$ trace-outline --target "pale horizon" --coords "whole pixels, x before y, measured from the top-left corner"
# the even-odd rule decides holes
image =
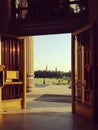
[[[41,70],[45,70],[47,65],[47,70],[51,71],[55,71],[56,67],[57,69],[57,71],[62,71],[67,72],[71,71],[71,34],[55,34],[53,35],[48,35],[34,36],[34,71]]]

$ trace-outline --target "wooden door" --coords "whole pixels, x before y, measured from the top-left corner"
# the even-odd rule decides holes
[[[95,50],[94,33],[94,28],[92,25],[88,25],[76,31],[72,34],[72,49],[73,53],[72,60],[72,100],[73,104],[72,106],[73,112],[78,113],[78,114],[83,116],[91,120],[94,120],[95,116],[95,84],[96,80],[95,75]]]
[[[5,66],[4,73],[4,85],[1,92],[2,108],[4,110],[20,108],[25,108],[26,104],[25,100],[26,96],[26,69],[25,64],[26,66],[26,61],[25,54],[26,56],[25,47],[25,41],[24,37],[19,37],[7,35],[1,35],[1,64]]]

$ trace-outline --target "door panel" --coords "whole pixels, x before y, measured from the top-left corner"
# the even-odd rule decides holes
[[[15,84],[23,81],[23,66],[22,68],[23,64],[23,52],[21,55],[21,53],[23,49],[23,39],[17,39],[10,37],[2,36],[1,39],[1,43],[2,43],[1,47],[2,57],[2,61],[1,61],[4,66],[5,64],[4,77],[4,87],[2,89],[2,99],[4,100],[13,99],[22,98],[23,90],[23,86],[22,82],[21,84]],[[14,84],[12,83],[15,82]]]
[[[93,27],[92,25],[88,25],[78,30],[72,34],[72,36],[74,40],[72,44],[76,44],[74,46],[74,61],[72,64],[72,72],[75,78],[74,79],[72,85],[73,85],[72,88],[73,89],[72,91],[74,92],[72,96],[74,98],[73,101],[74,112],[75,112],[83,116],[85,116],[90,119],[92,119],[94,115],[95,99],[95,80],[95,54],[94,56],[95,51],[93,46],[94,46],[93,40],[92,40],[94,35],[93,34]],[[88,109],[89,107],[89,111]],[[74,66],[73,64],[74,63]]]
[[[26,73],[26,44],[25,39],[24,37],[20,37],[9,35],[5,34],[7,35],[2,34],[1,37],[1,65],[2,63],[5,67],[4,70],[4,85],[0,90],[0,107],[1,111],[11,110],[25,108],[26,106]]]

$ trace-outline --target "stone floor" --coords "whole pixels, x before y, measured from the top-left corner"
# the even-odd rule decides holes
[[[0,130],[98,130],[98,125],[96,124],[94,124],[85,119],[84,119],[81,117],[72,113],[71,110],[71,90],[67,87],[69,86],[46,86],[48,87],[37,88],[36,87],[32,93],[27,93],[27,109],[23,110],[9,111],[5,112],[1,115],[0,116]]]

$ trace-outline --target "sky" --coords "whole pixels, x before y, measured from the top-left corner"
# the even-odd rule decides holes
[[[34,69],[35,71],[40,70],[45,70],[47,65],[47,69],[53,71],[57,68],[58,72],[59,71],[69,72],[71,69],[71,34],[55,34],[51,35],[46,35],[34,36]]]

